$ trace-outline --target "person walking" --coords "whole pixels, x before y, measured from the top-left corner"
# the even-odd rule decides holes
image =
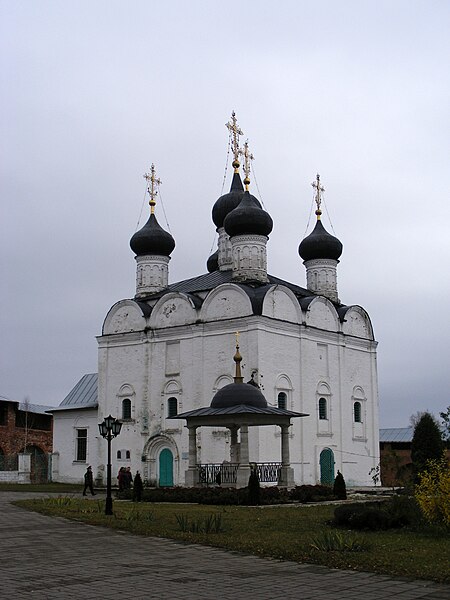
[[[89,489],[93,497],[95,495],[93,487],[93,478],[92,467],[90,466],[89,465],[84,476],[84,485],[83,496],[86,496],[86,490]]]

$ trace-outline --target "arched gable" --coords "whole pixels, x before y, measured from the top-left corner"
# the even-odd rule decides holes
[[[125,397],[134,396],[135,392],[133,386],[127,383],[121,386],[119,390],[117,395],[120,397]]]
[[[102,332],[103,336],[104,335],[133,332],[134,331],[143,331],[146,325],[146,319],[140,306],[134,300],[121,300],[112,306],[107,315],[104,322]]]
[[[287,375],[283,374],[280,374],[277,378],[275,387],[276,389],[285,390],[292,390],[293,388],[292,383],[290,379]]]
[[[200,314],[201,321],[214,321],[249,316],[253,314],[250,298],[240,287],[234,284],[222,284],[209,293],[204,302]]]
[[[321,296],[316,297],[310,302],[306,311],[305,319],[306,325],[330,331],[339,331],[340,328],[338,315],[333,304],[329,300]]]
[[[198,317],[192,300],[185,294],[178,292],[171,292],[163,296],[156,304],[153,309],[150,319],[150,328],[155,329],[186,325],[195,323]]]
[[[290,322],[301,323],[302,319],[301,310],[297,299],[293,292],[287,287],[277,285],[270,288],[267,292],[264,298],[262,311],[262,315]]]
[[[367,339],[374,340],[374,335],[372,325],[368,314],[361,306],[349,306],[345,313],[342,326],[342,330],[344,334]]]
[[[163,392],[164,395],[179,394],[181,393],[181,387],[179,383],[175,380],[170,380],[170,381],[166,383],[164,387]]]
[[[331,391],[330,387],[327,383],[322,381],[318,383],[316,391],[317,391],[317,395],[331,396]]]
[[[220,375],[216,380],[213,386],[213,393],[214,393],[231,383],[233,383],[233,378],[229,375]]]

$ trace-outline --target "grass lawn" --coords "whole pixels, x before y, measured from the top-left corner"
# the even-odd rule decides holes
[[[122,530],[135,534],[168,538],[218,547],[278,559],[314,563],[337,568],[351,569],[446,582],[450,581],[449,561],[450,551],[450,538],[447,532],[432,528],[421,531],[402,529],[375,532],[354,532],[332,529],[325,523],[332,517],[335,506],[326,505],[310,505],[263,507],[247,507],[235,506],[219,507],[190,504],[156,504],[149,503],[135,504],[125,501],[114,501],[114,516],[104,516],[104,500],[60,497],[18,501],[17,505],[52,516],[58,516]],[[337,532],[343,541],[356,541],[357,551],[334,550],[330,551],[320,550],[312,546],[329,533]],[[215,515],[214,524],[223,531],[205,533],[205,520]],[[198,529],[200,524],[200,532],[191,532]]]

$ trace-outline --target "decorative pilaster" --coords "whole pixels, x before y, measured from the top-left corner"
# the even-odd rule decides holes
[[[280,425],[281,433],[281,450],[282,464],[281,468],[279,485],[282,487],[293,487],[294,483],[293,469],[290,466],[289,438],[289,425]]]
[[[185,478],[186,482],[186,486],[190,487],[194,487],[197,483],[197,443],[196,436],[197,426],[188,426],[189,444],[188,469],[186,472]]]

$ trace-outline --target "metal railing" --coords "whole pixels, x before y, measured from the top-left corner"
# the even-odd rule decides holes
[[[212,485],[216,484],[220,485],[235,484],[237,477],[237,471],[240,464],[232,463],[210,463],[208,464],[201,464],[197,465],[198,481],[199,485]],[[277,462],[270,462],[266,463],[251,463],[251,467],[257,471],[259,481],[263,483],[278,483],[280,478],[281,463]]]

